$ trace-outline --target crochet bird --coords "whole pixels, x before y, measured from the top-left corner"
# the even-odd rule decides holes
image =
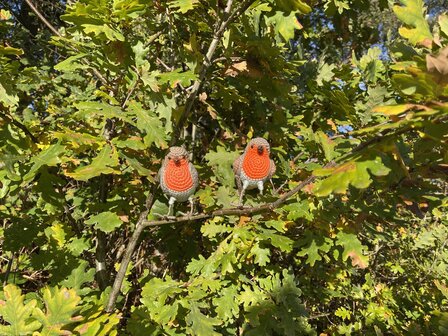
[[[239,204],[241,207],[244,194],[246,189],[258,188],[261,195],[263,192],[264,184],[267,180],[271,180],[272,176],[275,174],[276,168],[274,161],[270,157],[270,147],[268,142],[262,138],[253,138],[247,145],[244,153],[235,160],[233,164],[233,169],[239,193]]]
[[[193,214],[194,205],[192,196],[195,192],[198,185],[198,174],[196,169],[190,161],[188,153],[183,147],[170,147],[168,153],[165,157],[161,167],[158,173],[158,178],[162,189],[165,195],[169,196],[169,208],[167,216],[172,216],[175,201],[176,202],[184,202],[188,200],[190,204],[190,215]]]

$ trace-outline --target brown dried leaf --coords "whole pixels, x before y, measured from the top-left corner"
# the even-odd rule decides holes
[[[352,262],[352,266],[356,267],[357,266],[362,269],[365,269],[368,265],[359,254],[358,254],[354,251],[350,251],[347,255],[350,257]]]
[[[206,92],[203,92],[199,94],[198,97],[200,102],[204,103],[206,101],[207,97],[208,97]]]
[[[443,49],[442,49],[437,56],[427,55],[426,56],[426,62],[427,68],[429,72],[435,72],[439,73],[443,75],[448,75],[448,47],[447,47]]]

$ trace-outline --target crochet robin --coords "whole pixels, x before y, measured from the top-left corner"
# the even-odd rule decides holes
[[[262,195],[263,192],[264,184],[267,180],[271,180],[272,176],[275,174],[276,168],[274,161],[270,157],[270,147],[268,142],[262,138],[253,138],[247,145],[244,153],[235,160],[233,164],[233,169],[239,193],[239,204],[241,207],[244,194],[246,189],[253,189],[257,187]]]
[[[189,162],[189,156],[187,151],[181,147],[170,147],[168,153],[165,157],[161,167],[158,173],[158,178],[162,189],[164,193],[169,199],[169,208],[167,216],[172,215],[175,202],[184,202],[188,200],[190,204],[190,215],[193,214],[194,205],[192,196],[195,192],[198,185],[198,175],[197,171],[191,162]]]

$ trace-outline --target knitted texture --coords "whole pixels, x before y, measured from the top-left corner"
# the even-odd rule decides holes
[[[160,185],[163,191],[167,196],[175,198],[177,202],[184,202],[194,193],[198,185],[198,175],[196,169],[188,160],[188,153],[183,147],[171,147],[163,162],[158,175]]]
[[[261,155],[258,152],[256,146],[248,150],[245,155],[243,161],[242,168],[247,177],[254,180],[258,180],[266,178],[269,174],[270,170],[270,161],[269,154],[265,149]]]
[[[233,169],[237,180],[241,180],[243,183],[246,179],[251,185],[259,181],[264,181],[272,177],[275,172],[275,164],[270,158],[270,147],[268,142],[262,138],[254,138],[248,143],[244,152],[241,156],[237,158],[233,164]]]
[[[188,190],[193,186],[193,181],[188,161],[182,158],[177,165],[174,160],[170,160],[165,168],[164,179],[165,184],[170,190],[180,192]]]

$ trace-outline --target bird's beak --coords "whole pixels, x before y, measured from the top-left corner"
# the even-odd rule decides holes
[[[180,158],[176,157],[174,160],[174,161],[176,165],[180,165]]]
[[[259,145],[257,149],[259,155],[260,153],[260,155],[263,154],[264,148],[262,145],[261,145]]]

